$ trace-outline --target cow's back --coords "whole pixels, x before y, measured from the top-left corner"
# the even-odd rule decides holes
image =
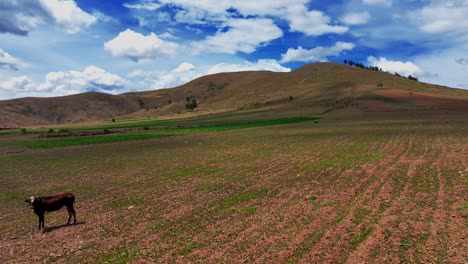
[[[65,192],[67,193],[62,193],[54,195],[41,197],[42,201],[42,204],[46,212],[47,211],[52,211],[59,210],[61,207],[66,206],[72,206],[75,200],[75,196],[71,193],[69,192]]]

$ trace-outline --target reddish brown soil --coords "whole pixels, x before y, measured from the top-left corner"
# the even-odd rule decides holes
[[[380,95],[397,100],[410,103],[418,106],[431,108],[436,109],[441,109],[464,112],[468,111],[468,99],[463,98],[451,97],[434,94],[397,89],[382,89],[380,90],[376,90],[374,94]]]
[[[341,124],[324,121],[274,127],[188,135],[179,137],[81,147],[61,148],[0,155],[1,204],[0,227],[0,262],[5,263],[113,263],[119,262],[144,263],[455,263],[467,263],[466,243],[468,152],[468,123],[459,121],[446,123],[428,120],[424,121],[361,122]],[[46,232],[35,231],[37,219],[20,199],[25,196],[66,190],[74,191],[79,225],[63,226],[67,215],[65,211],[46,214]]]

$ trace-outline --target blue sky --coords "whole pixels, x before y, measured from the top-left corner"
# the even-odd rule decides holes
[[[0,99],[34,96],[59,96],[91,91],[105,92],[114,94],[173,87],[203,75],[220,72],[250,70],[290,71],[305,64],[320,61],[342,61],[347,59],[406,75],[411,74],[426,82],[468,89],[468,0],[462,0],[352,0],[348,1],[288,0],[197,0],[114,0],[110,1],[74,0],[0,0]]]

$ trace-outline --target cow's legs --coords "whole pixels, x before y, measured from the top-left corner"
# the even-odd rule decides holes
[[[76,213],[73,207],[73,205],[69,206],[67,206],[68,213],[69,215],[68,224],[70,224],[71,216],[73,215],[74,220],[74,224],[76,224]]]
[[[44,226],[45,219],[44,215],[39,215],[39,225],[38,229],[40,230],[42,225],[42,228],[44,228]]]
[[[67,225],[71,224],[70,223],[71,217],[72,213],[71,215],[71,211],[67,206],[68,216],[68,220]]]

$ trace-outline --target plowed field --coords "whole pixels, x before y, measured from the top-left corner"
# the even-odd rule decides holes
[[[11,146],[4,137],[0,153],[0,263],[152,263],[194,263],[464,263],[468,261],[467,239],[468,193],[468,123],[463,121],[451,122],[425,121],[396,121],[336,123],[329,121],[309,122],[216,132],[195,132],[180,136],[93,145],[35,149]],[[65,209],[45,215],[45,231],[37,231],[37,218],[23,200],[30,196],[56,193],[61,191],[72,191],[75,195],[78,224],[66,226],[67,214]]]

